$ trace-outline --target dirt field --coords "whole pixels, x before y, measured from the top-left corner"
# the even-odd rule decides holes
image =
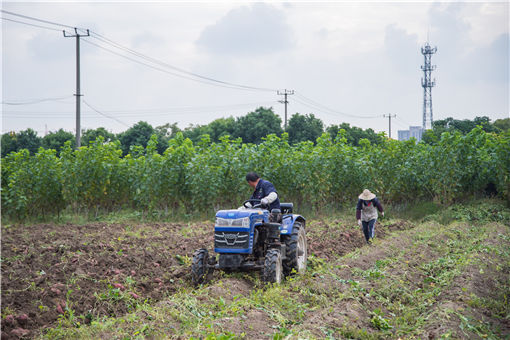
[[[203,247],[213,248],[212,222],[190,225],[166,223],[130,224],[93,223],[85,225],[13,225],[2,229],[2,339],[31,338],[45,334],[47,329],[58,327],[65,319],[77,328],[90,323],[135,313],[141,317],[139,305],[143,303],[162,311],[172,311],[179,308],[172,299],[173,294],[192,289],[190,282],[190,258],[195,249]],[[322,263],[336,263],[336,269],[328,270],[334,276],[326,277],[312,274],[301,281],[287,283],[289,289],[299,289],[303,285],[311,285],[321,296],[338,295],[349,280],[359,280],[360,271],[370,270],[378,260],[383,260],[400,247],[408,247],[411,243],[410,238],[392,238],[391,247],[366,247],[360,230],[339,220],[316,220],[308,222],[307,233],[310,253],[316,257],[309,262],[311,271]],[[341,305],[328,305],[307,310],[295,327],[282,327],[277,318],[264,308],[244,308],[243,315],[233,314],[215,319],[215,331],[230,332],[252,338],[271,336],[271,330],[286,334],[287,329],[303,330],[312,337],[322,338],[321,324],[337,330],[350,323],[359,329],[369,328],[371,316],[362,300],[344,299]],[[196,297],[198,303],[208,306],[219,299],[226,305],[233,305],[238,297],[248,297],[257,285],[254,275],[220,277],[216,274],[215,279],[222,282],[206,286]],[[408,232],[415,227],[412,223],[398,221],[376,226],[376,237],[380,242],[393,233]],[[424,247],[416,249],[415,266],[425,257],[438,258],[438,254]],[[154,334],[161,334],[181,327],[177,316]],[[423,275],[409,270],[404,274],[419,287],[424,281]],[[355,252],[361,248],[372,253],[362,253],[340,263],[337,262],[340,256]],[[444,325],[430,325],[429,337],[434,339]],[[473,279],[490,287],[484,277],[474,272]],[[381,288],[379,283],[369,281],[364,290]],[[498,327],[508,332],[508,322],[503,320]],[[304,297],[297,300],[305,305],[315,304]],[[112,336],[107,332],[98,334],[103,338]],[[154,320],[156,329],[157,317],[153,316],[147,320]],[[387,272],[402,270],[391,267]],[[342,277],[340,282],[332,277]],[[472,289],[484,289],[474,285]],[[394,275],[403,276],[402,271]]]

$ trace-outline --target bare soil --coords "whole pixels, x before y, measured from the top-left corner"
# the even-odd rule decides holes
[[[133,299],[156,301],[160,300],[180,287],[188,284],[190,273],[188,266],[184,265],[185,256],[191,256],[194,250],[213,242],[212,233],[203,225],[186,226],[169,223],[163,223],[134,226],[115,224],[96,223],[84,225],[60,225],[44,224],[28,226],[22,225],[2,229],[2,261],[1,265],[2,283],[2,315],[10,316],[2,319],[2,339],[29,337],[39,332],[33,332],[48,327],[55,327],[58,319],[66,310],[66,306],[72,307],[76,316],[85,316],[80,323],[86,323],[101,316],[119,316],[129,312],[129,305],[125,301],[115,302],[115,297],[110,299],[99,296],[115,288],[125,291],[129,290]],[[135,282],[131,287],[125,282]]]
[[[211,249],[213,244],[212,222],[191,225],[172,223],[149,223],[138,225],[95,223],[83,225],[61,225],[45,224],[2,227],[1,287],[2,309],[2,339],[32,338],[41,334],[44,329],[56,327],[62,316],[72,310],[83,325],[106,316],[121,316],[132,311],[129,301],[124,297],[157,305],[168,303],[166,298],[181,288],[190,286],[190,258],[195,250],[203,247]],[[339,264],[333,273],[344,280],[351,279],[353,267],[363,270],[371,268],[377,260],[386,258],[393,251],[409,246],[410,237],[394,237],[377,247],[367,247],[360,229],[337,221],[328,222],[319,220],[306,225],[309,253],[330,263]],[[303,322],[298,328],[309,330],[314,337],[323,338],[322,324],[336,330],[347,324],[358,329],[370,329],[370,323],[367,302],[346,299],[337,305],[307,311]],[[499,291],[496,285],[508,278],[508,264],[501,271],[495,262],[490,268],[484,268],[491,275],[482,275],[479,268],[474,268],[460,277],[459,281],[436,307],[436,312],[459,309],[464,305],[465,289],[480,296],[495,294]],[[216,324],[220,329],[237,334],[245,333],[247,338],[264,338],[272,334],[277,324],[266,312],[255,308],[246,311],[245,315],[218,319]],[[238,296],[248,296],[254,289],[253,279],[216,275],[214,281],[206,287],[208,295],[197,297],[212,301],[221,298],[230,303]],[[392,273],[398,269],[387,268],[387,274],[405,276],[410,284],[422,285],[424,279],[413,268],[426,258],[430,261],[436,254],[423,247],[414,250],[416,256],[410,256],[405,273]],[[298,284],[310,286],[325,296],[337,296],[348,287],[331,277],[317,277],[313,275],[305,282],[290,282],[289,287]],[[409,222],[388,223],[376,224],[375,239],[385,239],[391,232],[411,229],[415,226]],[[458,328],[460,320],[452,319],[444,324],[429,324],[424,337],[434,338],[446,329]],[[338,257],[362,247],[359,256],[342,260]],[[497,320],[501,329],[510,329],[507,320]],[[479,315],[485,320],[495,320],[489,315]],[[459,299],[447,299],[447,295],[458,295]],[[114,294],[120,290],[124,295],[123,299]],[[366,283],[368,289],[376,284]]]
[[[133,299],[147,300],[156,303],[183,286],[190,286],[190,271],[185,259],[192,256],[194,250],[202,247],[211,248],[213,241],[211,223],[205,222],[197,225],[185,225],[173,223],[153,223],[138,225],[95,223],[83,225],[65,224],[14,225],[2,229],[2,261],[1,265],[2,283],[2,339],[33,337],[45,328],[56,326],[59,318],[66,314],[66,306],[73,310],[79,321],[85,324],[102,316],[120,316],[130,311],[129,303],[124,300],[115,301],[115,296],[106,295],[119,289],[123,292],[128,292]],[[307,228],[310,253],[327,260],[343,255],[365,244],[362,232],[336,222],[330,223],[319,221]],[[209,286],[211,298],[220,297],[231,300],[235,295],[248,295],[254,286],[247,280],[227,279],[220,285]],[[391,231],[412,227],[404,224],[392,224],[384,226],[379,224],[376,228],[377,237],[383,237]],[[231,324],[242,325],[248,320],[222,320],[225,327]],[[254,336],[263,331],[255,323],[248,331]],[[253,312],[253,321],[262,319]],[[267,320],[261,322],[267,331]]]

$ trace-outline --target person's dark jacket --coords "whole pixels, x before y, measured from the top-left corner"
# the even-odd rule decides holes
[[[271,182],[261,179],[260,179],[251,197],[251,199],[261,199],[273,192],[277,193],[276,189],[275,188]],[[281,209],[280,206],[280,201],[278,197],[276,200],[271,203],[269,207],[269,212],[273,209]]]

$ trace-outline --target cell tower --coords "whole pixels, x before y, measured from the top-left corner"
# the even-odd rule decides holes
[[[422,86],[424,90],[423,107],[423,129],[425,130],[427,127],[427,121],[430,120],[430,128],[432,128],[433,120],[432,97],[432,89],[435,85],[435,78],[433,81],[431,78],[431,73],[436,67],[435,65],[431,65],[431,56],[436,53],[437,47],[432,48],[428,42],[421,48],[421,52],[424,56],[424,65],[420,68],[424,71],[424,76],[422,79]]]

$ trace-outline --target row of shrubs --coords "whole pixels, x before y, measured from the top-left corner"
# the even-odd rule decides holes
[[[157,137],[153,136],[146,148],[133,146],[128,155],[123,157],[119,142],[105,143],[101,137],[87,146],[74,150],[67,143],[58,156],[54,150],[41,149],[32,157],[27,150],[11,153],[2,160],[2,215],[17,218],[52,215],[64,209],[80,210],[103,209],[108,210],[128,207],[144,211],[159,211],[209,212],[219,208],[236,207],[252,193],[244,180],[246,172],[255,171],[275,185],[282,200],[317,209],[354,201],[364,188],[369,188],[385,201],[404,202],[423,199],[447,203],[489,190],[503,198],[509,196],[510,133],[492,134],[476,128],[466,135],[445,133],[436,145],[386,139],[380,145],[371,145],[368,140],[360,140],[360,147],[348,144],[341,130],[335,141],[326,133],[315,142],[304,142],[290,146],[285,133],[281,138],[270,134],[261,145],[246,144],[222,136],[220,143],[212,143],[206,134],[199,143],[195,143],[179,134],[169,141],[166,151],[162,154],[157,153]]]

